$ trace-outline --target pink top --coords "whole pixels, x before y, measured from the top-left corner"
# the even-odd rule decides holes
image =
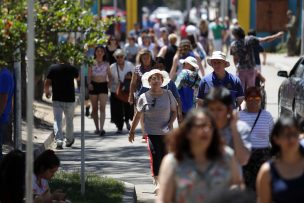
[[[107,75],[107,71],[109,67],[109,64],[105,62],[103,62],[103,63],[99,65],[97,64],[96,63],[93,67],[92,65],[92,76],[105,76]]]

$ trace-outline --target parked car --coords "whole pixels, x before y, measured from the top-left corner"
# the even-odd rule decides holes
[[[288,71],[278,71],[277,75],[286,78],[282,83],[280,86],[278,94],[278,107],[279,115],[286,114],[294,114],[301,124],[302,129],[304,130],[304,56],[302,56],[297,62],[292,69],[288,75]]]

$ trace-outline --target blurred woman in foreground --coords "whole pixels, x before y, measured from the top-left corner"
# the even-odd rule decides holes
[[[275,159],[263,164],[258,174],[256,187],[257,188],[258,203],[273,203],[271,202],[280,203],[303,202],[304,182],[304,149],[299,142],[299,136],[300,132],[295,118],[282,116],[275,124],[270,138],[272,147],[271,152]]]
[[[172,152],[164,157],[160,171],[160,187],[158,203],[185,202],[186,203],[202,203],[210,193],[214,191],[231,187],[233,185],[239,185],[243,182],[239,172],[237,163],[230,148],[224,146],[220,136],[216,128],[216,125],[211,115],[208,111],[201,109],[197,109],[190,112],[180,127],[174,131],[169,137],[169,148]]]

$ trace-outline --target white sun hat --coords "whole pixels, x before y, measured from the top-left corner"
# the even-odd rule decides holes
[[[199,69],[199,68],[196,58],[192,57],[193,56],[189,56],[185,59],[180,59],[180,61],[179,59],[180,63],[185,64],[183,63],[188,63],[189,64],[197,70]]]
[[[224,61],[226,65],[225,66],[225,67],[229,67],[230,65],[229,61],[226,60],[226,54],[220,51],[215,51],[213,52],[211,57],[207,59],[207,63],[211,66],[212,66],[211,61],[212,60],[220,60]]]
[[[149,83],[149,79],[152,75],[157,74],[158,74],[162,75],[163,79],[163,82],[161,86],[162,87],[166,86],[170,81],[169,75],[166,71],[162,71],[158,69],[154,69],[150,71],[143,74],[142,79],[141,77],[143,87],[147,88],[151,88],[150,84]]]

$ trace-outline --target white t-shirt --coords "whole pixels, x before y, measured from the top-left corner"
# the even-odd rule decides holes
[[[116,89],[119,81],[118,80],[117,66],[116,63],[113,63],[110,67],[112,77],[112,81],[110,89],[111,92],[114,93],[116,92]],[[118,66],[119,76],[122,83],[125,77],[128,72],[134,72],[135,67],[131,62],[127,61],[125,61],[124,67],[122,71]]]
[[[270,146],[269,138],[273,127],[273,118],[269,112],[264,110],[262,110],[258,120],[257,121],[255,126],[250,135],[250,139],[252,144],[252,148],[266,148]],[[250,130],[251,130],[255,120],[256,120],[258,113],[250,113],[244,110],[239,112],[239,119],[245,122],[250,126]]]

